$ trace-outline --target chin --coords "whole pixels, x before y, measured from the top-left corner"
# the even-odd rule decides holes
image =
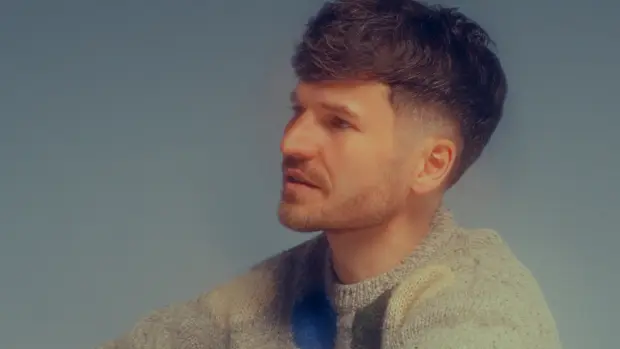
[[[322,231],[323,227],[317,224],[315,220],[300,207],[290,207],[293,205],[281,203],[278,210],[278,217],[280,224],[289,229],[297,232],[308,233]]]
[[[312,233],[324,230],[323,229],[312,225],[308,225],[308,221],[298,220],[293,220],[288,217],[279,217],[280,224],[291,230],[302,233]]]
[[[293,231],[300,233],[315,233],[321,231],[323,230],[321,229],[316,229],[308,227],[293,226],[287,225],[282,225],[285,227]]]

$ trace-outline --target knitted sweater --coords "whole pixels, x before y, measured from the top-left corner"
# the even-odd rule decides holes
[[[330,251],[323,234],[260,263],[245,274],[189,302],[168,306],[143,319],[123,337],[103,345],[100,349],[203,349],[225,348],[246,349],[329,349],[367,348],[372,349],[561,349],[555,323],[539,287],[529,271],[519,262],[495,232],[488,230],[467,230],[457,226],[448,211],[440,210],[436,216],[430,233],[412,254],[392,271],[353,285],[340,284],[335,278],[330,263]]]

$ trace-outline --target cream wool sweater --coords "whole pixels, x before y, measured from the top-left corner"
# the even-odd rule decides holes
[[[529,271],[519,262],[495,232],[488,230],[466,230],[456,225],[448,211],[441,209],[436,216],[430,233],[420,246],[397,268],[375,278],[351,285],[340,284],[333,276],[328,245],[322,235],[260,263],[244,275],[189,302],[169,306],[152,313],[121,338],[103,345],[100,349],[206,349],[219,348],[252,349],[331,349],[367,348],[376,349],[561,349],[555,323],[539,287]]]

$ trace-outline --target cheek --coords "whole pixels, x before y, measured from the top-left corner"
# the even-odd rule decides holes
[[[393,166],[394,153],[392,148],[386,146],[384,142],[378,142],[375,138],[368,135],[360,134],[347,134],[343,133],[338,137],[332,138],[325,150],[324,156],[328,164],[328,168],[333,187],[339,191],[354,191],[362,187],[375,187],[385,181],[386,173],[390,172]]]
[[[381,182],[385,180],[386,172],[389,172],[389,164],[384,156],[379,156],[371,151],[359,152],[361,153],[350,154],[341,160],[336,162],[332,172],[334,176],[335,180],[334,186],[338,189],[352,191],[365,187],[374,187],[381,184]]]

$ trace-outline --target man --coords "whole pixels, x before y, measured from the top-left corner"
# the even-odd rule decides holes
[[[102,348],[127,349],[234,348],[243,349],[286,348],[549,349],[561,348],[552,317],[537,284],[527,269],[516,259],[497,234],[488,230],[468,230],[458,227],[442,204],[443,195],[480,155],[501,118],[506,91],[506,79],[498,58],[489,50],[490,38],[478,25],[454,9],[427,6],[411,0],[338,0],[324,4],[317,16],[311,19],[291,63],[300,82],[292,94],[293,116],[285,130],[281,145],[283,160],[283,188],[278,213],[281,224],[299,232],[323,231],[318,237],[260,263],[244,275],[191,301],[159,310],[139,322],[131,332]]]

